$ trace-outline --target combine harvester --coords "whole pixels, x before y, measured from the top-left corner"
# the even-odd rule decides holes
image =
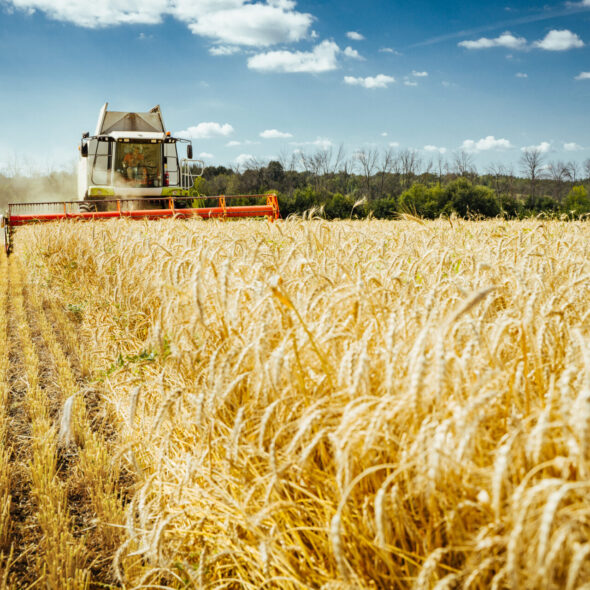
[[[203,174],[204,162],[193,159],[193,149],[191,140],[171,136],[170,132],[166,131],[159,106],[143,113],[107,111],[107,102],[101,110],[95,134],[84,133],[81,140],[78,170],[78,199],[74,201],[23,203],[9,203],[7,214],[1,218],[5,233],[5,247],[8,255],[12,249],[14,228],[25,224],[63,220],[95,220],[116,218],[147,219],[202,217],[207,218],[265,217],[273,221],[280,216],[276,194],[219,196],[211,197],[199,195],[194,181]],[[178,146],[181,142],[186,144],[186,158],[179,159]],[[265,203],[249,205],[243,202],[254,199]]]

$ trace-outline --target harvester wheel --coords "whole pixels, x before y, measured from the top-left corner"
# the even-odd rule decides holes
[[[191,204],[191,200],[189,199],[184,199],[180,200],[175,201],[175,208],[180,209],[190,208],[192,206]]]
[[[96,204],[94,202],[85,200],[79,203],[79,211],[83,213],[86,212],[92,212],[97,210]]]

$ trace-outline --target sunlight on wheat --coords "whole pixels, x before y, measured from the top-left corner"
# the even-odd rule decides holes
[[[417,221],[409,217],[397,222],[293,220],[271,224],[259,221],[62,224],[18,230],[16,254],[39,293],[77,314],[86,369],[104,393],[101,401],[110,416],[115,459],[126,463],[128,500],[120,536],[113,535],[108,552],[125,587],[435,588],[575,588],[590,577],[590,309],[589,227],[585,222]],[[65,435],[85,446],[91,437],[75,397],[68,402]],[[63,372],[63,401],[78,393]],[[109,516],[104,506],[98,520],[106,527]],[[100,507],[101,487],[92,500]]]

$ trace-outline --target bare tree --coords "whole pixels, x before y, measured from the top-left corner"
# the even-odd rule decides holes
[[[290,153],[283,149],[278,156],[278,160],[281,165],[285,171],[293,172],[296,168],[298,155],[295,151]]]
[[[453,153],[453,158],[454,170],[457,175],[462,176],[466,176],[473,175],[476,173],[474,164],[473,155],[465,150],[460,150]]]
[[[584,165],[584,170],[585,176],[587,181],[590,181],[590,158],[589,158],[585,160]]]
[[[312,156],[315,160],[316,164],[315,165],[318,175],[324,177],[329,171],[330,167],[330,163],[332,159],[332,147],[319,150]]]
[[[443,171],[445,171],[447,164],[445,159],[441,153],[439,153],[437,157],[436,165],[436,169],[438,178],[438,182],[439,186],[443,183],[442,182]]]
[[[334,158],[331,168],[332,174],[336,174],[344,163],[346,158],[346,153],[343,144],[340,144],[337,152]]]
[[[505,173],[504,177],[505,185],[504,192],[507,192],[511,197],[515,197],[515,177],[514,168],[512,164],[505,168]]]
[[[581,169],[579,163],[573,160],[566,164],[566,168],[571,182],[575,184],[581,176]]]
[[[545,167],[546,173],[552,181],[558,181],[562,182],[569,178],[569,172],[567,164],[561,161],[554,161],[556,162],[551,162]]]
[[[487,170],[487,173],[494,178],[494,186],[495,190],[498,195],[501,193],[501,179],[503,175],[504,177],[505,172],[503,164],[499,163],[491,163]]]
[[[383,153],[379,165],[380,189],[379,193],[381,198],[383,197],[384,193],[384,184],[386,175],[391,173],[395,167],[396,161],[396,155],[394,151],[390,148]]]
[[[356,154],[354,154],[350,157],[345,157],[344,154],[340,165],[340,169],[339,173],[340,181],[341,192],[345,193],[349,192],[349,180],[352,175],[355,171],[358,165],[358,162],[356,158]]]
[[[410,179],[416,175],[421,165],[421,161],[416,151],[409,149],[404,149],[399,154],[400,165],[402,177],[402,185],[407,188]]]
[[[538,180],[543,176],[544,158],[543,152],[538,148],[525,148],[519,162],[523,172],[530,181],[531,191],[531,201],[533,205],[536,205],[536,185]]]
[[[267,165],[267,162],[258,158],[252,155],[245,163],[246,169],[255,171],[259,171]]]
[[[304,170],[312,175],[314,182],[315,189],[318,190],[329,175],[333,175],[343,164],[345,157],[344,146],[340,146],[335,156],[334,155],[332,148],[321,149],[312,154],[306,154],[301,152],[299,157]]]
[[[561,161],[551,162],[545,168],[547,174],[553,183],[553,197],[559,202],[561,202],[564,193],[565,183],[569,178],[570,174],[567,165]]]
[[[311,166],[311,161],[308,155],[306,154],[302,151],[301,150],[298,154],[301,167],[305,173],[312,173]]]
[[[277,157],[277,161],[280,163],[284,170],[286,170],[288,166],[289,157],[287,152],[283,149],[278,153]]]
[[[5,166],[5,170],[6,176],[11,177],[16,177],[22,175],[22,167],[17,156],[14,151],[7,159]]]
[[[299,154],[302,167],[305,172],[311,175],[314,185],[314,189],[317,190],[319,183],[319,168],[321,164],[321,159],[317,158],[315,154],[305,154],[303,151]]]
[[[356,152],[356,158],[362,169],[362,173],[365,179],[367,195],[371,199],[371,186],[370,181],[375,171],[378,158],[378,149],[369,149],[367,150],[363,149]]]

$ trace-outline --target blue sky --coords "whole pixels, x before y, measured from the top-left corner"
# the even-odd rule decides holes
[[[590,0],[571,2],[462,2],[404,1],[178,0],[0,0],[0,170],[10,170],[16,161],[24,171],[54,169],[74,162],[81,131],[94,131],[98,111],[106,100],[113,110],[146,110],[160,103],[168,129],[193,138],[196,151],[210,164],[237,165],[253,156],[261,160],[343,145],[350,157],[358,149],[416,149],[424,161],[444,157],[451,160],[456,150],[467,149],[481,171],[494,161],[514,165],[516,172],[523,147],[538,146],[549,160],[585,161],[590,155]]]

